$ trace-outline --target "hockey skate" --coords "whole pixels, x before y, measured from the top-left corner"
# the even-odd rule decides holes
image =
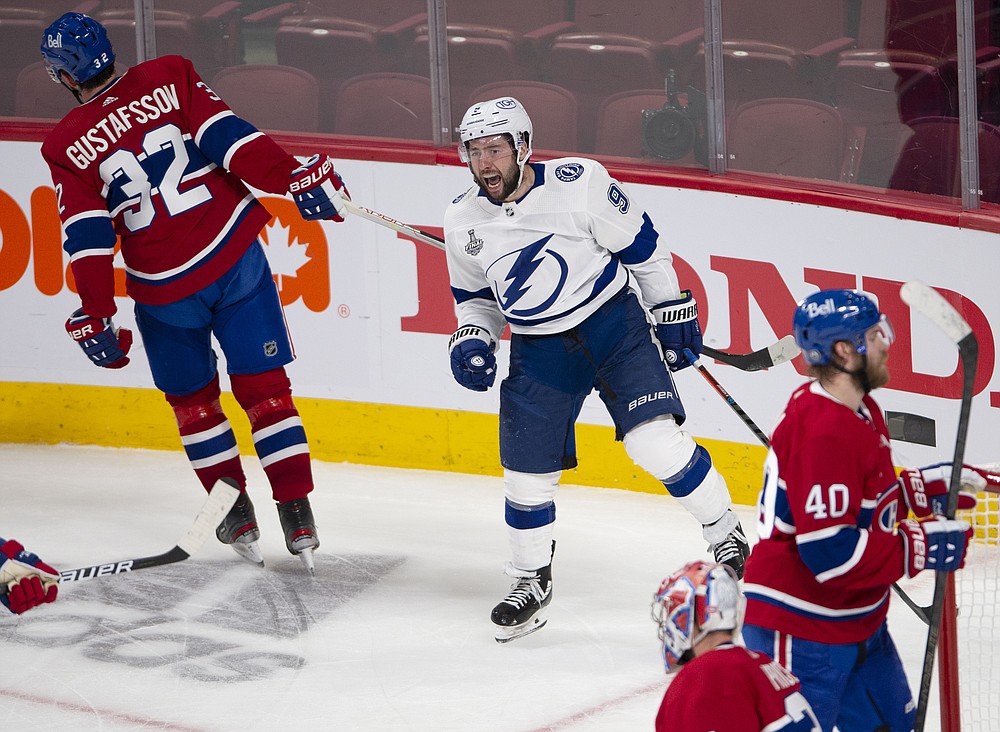
[[[258,542],[260,534],[256,519],[253,505],[247,493],[243,491],[240,495],[230,511],[216,530],[217,537],[222,543],[230,545],[239,556],[259,566],[264,566],[263,558]],[[234,487],[238,487],[235,482],[228,479],[222,479]]]
[[[548,607],[552,598],[551,564],[536,570],[519,570],[509,563],[504,571],[516,579],[508,595],[492,610],[491,619],[495,626],[495,638],[498,643],[504,643],[517,639],[542,628],[547,623]]]
[[[289,552],[298,556],[310,574],[315,574],[313,553],[320,545],[313,515],[308,498],[305,497],[277,504],[278,514],[285,538],[286,546]]]
[[[735,526],[721,541],[711,544],[709,548],[713,553],[717,562],[728,565],[735,571],[738,580],[742,580],[744,573],[745,562],[750,553],[750,547],[740,523],[737,521]]]

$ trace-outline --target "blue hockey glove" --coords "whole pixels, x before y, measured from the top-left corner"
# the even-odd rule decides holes
[[[53,568],[41,561],[37,555],[24,551],[24,547],[17,541],[0,539],[0,603],[13,613],[19,614],[40,604],[53,602],[57,597],[59,575]]]
[[[703,343],[698,317],[697,304],[689,290],[683,290],[680,299],[661,303],[653,307],[651,311],[655,321],[656,334],[663,348],[665,361],[671,371],[677,371],[692,365],[693,361],[684,353],[684,349],[688,349],[697,357],[701,355]]]
[[[913,577],[924,569],[935,571],[953,572],[964,566],[967,544],[973,533],[971,525],[965,521],[940,518],[929,518],[923,520],[907,519],[899,523],[899,533],[904,543],[904,567],[907,577]]]
[[[98,318],[86,314],[82,309],[77,309],[65,323],[66,331],[79,345],[95,365],[106,368],[115,369],[121,368],[128,364],[130,360],[127,355],[133,342],[132,331],[124,328],[115,329],[111,318]]]
[[[495,343],[487,330],[474,325],[460,327],[449,339],[449,348],[452,372],[457,382],[470,390],[484,392],[494,384],[496,373]]]
[[[314,155],[291,173],[289,191],[298,207],[303,218],[307,220],[325,219],[342,223],[347,212],[343,199],[350,199],[350,195],[340,176],[334,169],[333,160],[328,156]]]

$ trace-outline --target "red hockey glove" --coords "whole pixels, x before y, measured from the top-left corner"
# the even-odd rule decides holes
[[[903,470],[898,479],[907,506],[917,518],[924,518],[931,515],[945,515],[952,470],[952,463],[940,463],[930,466]],[[960,481],[960,492],[957,506],[958,510],[970,510],[976,507],[977,501],[974,493],[985,490],[988,481],[978,472],[967,466],[963,466]]]
[[[334,169],[333,160],[328,156],[314,155],[292,172],[289,188],[289,192],[293,197],[303,218],[307,220],[325,219],[342,223],[347,212],[343,200],[351,197],[340,176]]]
[[[15,540],[0,541],[0,603],[14,613],[19,614],[40,604],[53,602],[57,596],[59,575],[53,568],[41,561],[37,555],[23,551],[24,547]]]
[[[937,517],[922,520],[908,519],[899,523],[899,532],[904,544],[904,569],[907,577],[913,577],[925,568],[934,571],[954,572],[964,566],[967,544],[973,535],[973,529],[968,522]]]
[[[127,356],[133,341],[131,330],[124,328],[115,329],[111,318],[97,318],[86,314],[79,308],[66,322],[66,329],[70,336],[79,344],[86,354],[97,366],[113,369],[123,368],[130,360]]]

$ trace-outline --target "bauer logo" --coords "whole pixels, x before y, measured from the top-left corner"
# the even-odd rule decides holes
[[[569,163],[558,166],[555,171],[555,174],[558,179],[564,182],[571,182],[580,178],[584,171],[583,165],[578,163]]]
[[[632,411],[640,406],[651,402],[669,398],[673,398],[672,392],[660,391],[643,395],[629,402],[628,411]]]

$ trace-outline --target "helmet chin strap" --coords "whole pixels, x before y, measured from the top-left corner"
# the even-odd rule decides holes
[[[520,153],[515,145],[515,152],[517,152],[518,158],[518,162],[519,174],[516,186],[514,187],[516,192],[520,187],[524,177],[524,170],[527,163],[528,157],[525,157],[524,160],[520,160]],[[521,143],[524,147],[527,144],[523,141]]]
[[[64,72],[60,71],[58,74],[58,79],[61,85],[62,85],[73,94],[79,104],[83,104],[79,88],[75,88],[66,83],[63,77]]]
[[[847,369],[835,362],[830,363],[836,370],[854,377],[864,394],[869,394],[872,390],[869,378],[867,372],[867,353],[859,353],[862,360],[861,368],[854,371]]]

